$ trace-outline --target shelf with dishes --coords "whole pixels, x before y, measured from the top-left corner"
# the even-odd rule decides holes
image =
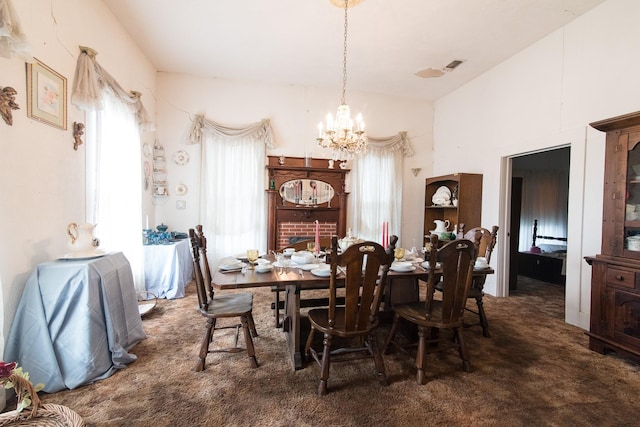
[[[165,152],[163,146],[157,141],[156,141],[153,148],[153,171],[152,175],[153,181],[153,187],[152,194],[154,198],[164,198],[169,196],[167,177],[167,173],[165,169],[166,165],[166,161],[164,156]]]

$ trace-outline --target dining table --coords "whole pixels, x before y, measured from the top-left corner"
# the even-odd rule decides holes
[[[43,383],[45,392],[51,393],[66,389],[71,389],[108,377],[138,358],[129,351],[140,341],[146,338],[138,308],[137,297],[130,263],[121,251],[87,257],[59,259],[37,265],[26,282],[6,343],[4,360],[17,362],[29,375],[34,384]]]
[[[329,277],[317,276],[294,265],[290,265],[284,268],[274,267],[271,271],[259,272],[255,270],[227,271],[216,268],[212,281],[213,287],[219,290],[270,287],[278,285],[285,287],[284,304],[284,317],[282,325],[286,338],[289,353],[294,371],[303,368],[303,341],[301,335],[301,291],[310,290],[325,289],[329,287]],[[419,280],[427,280],[430,271],[418,265],[413,271],[399,272],[389,270],[384,290],[385,300],[381,310],[391,311],[393,303],[404,303],[419,299]],[[474,276],[483,277],[494,272],[492,268],[474,269]],[[338,285],[344,280],[344,274],[340,273],[337,277]]]

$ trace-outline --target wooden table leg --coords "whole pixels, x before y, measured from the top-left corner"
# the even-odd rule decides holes
[[[287,342],[292,361],[293,366],[295,370],[302,369],[303,363],[301,350],[300,331],[300,287],[296,284],[287,284],[285,292],[285,301],[283,326],[283,330],[286,335]]]

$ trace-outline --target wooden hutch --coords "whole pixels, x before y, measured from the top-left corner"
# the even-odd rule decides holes
[[[424,236],[428,236],[435,227],[434,220],[448,220],[450,224],[450,231],[456,226],[464,223],[464,229],[468,231],[472,228],[481,226],[482,198],[482,174],[456,173],[448,175],[426,178],[425,187]],[[437,190],[444,185],[457,199],[457,204],[437,205],[433,203],[432,199]]]
[[[345,190],[345,178],[349,170],[341,167],[341,161],[334,161],[333,168],[329,168],[329,159],[322,159],[276,156],[268,156],[267,170],[269,187],[267,191],[268,207],[268,216],[267,249],[276,251],[287,245],[289,237],[314,237],[315,221],[319,220],[322,237],[334,235],[341,237],[346,236],[347,194]]]
[[[592,123],[592,127],[606,133],[602,235],[601,254],[584,258],[592,267],[591,292],[591,303],[589,341],[589,348],[602,354],[611,350],[623,356],[640,361],[640,111]]]

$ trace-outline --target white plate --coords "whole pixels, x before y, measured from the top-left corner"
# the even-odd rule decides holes
[[[188,153],[184,151],[181,150],[174,153],[173,158],[176,164],[181,165],[186,165],[189,161],[190,158]]]
[[[281,262],[275,261],[277,262],[272,263],[272,266],[280,268],[285,268],[290,266],[290,262],[288,260],[284,260]]]
[[[322,268],[319,268],[311,270],[311,273],[316,276],[323,277],[328,277],[331,275],[331,271],[330,269]]]
[[[245,266],[246,266],[246,264],[242,262],[237,262],[239,263],[227,264],[219,265],[219,269],[222,270],[232,270],[239,269]]]
[[[291,260],[297,264],[307,264],[311,263],[314,259],[313,253],[306,251],[295,252],[291,257]]]
[[[175,187],[175,191],[176,195],[180,195],[179,196],[187,194],[188,190],[188,188],[187,186],[183,184],[180,184]]]
[[[406,269],[412,266],[412,264],[411,262],[403,261],[394,261],[393,263],[392,261],[391,267],[393,267],[397,269]]]
[[[399,267],[391,265],[390,270],[397,272],[411,272],[415,270],[416,268],[416,267],[412,265],[408,267]]]
[[[430,269],[430,265],[429,261],[426,261],[422,263],[421,266],[428,269],[429,267]],[[436,264],[436,269],[441,268],[441,264],[442,263],[438,262]]]
[[[85,251],[67,254],[59,258],[63,260],[74,260],[91,259],[104,256],[108,253],[102,249],[97,249],[89,252]]]
[[[272,271],[273,267],[273,265],[271,264],[261,264],[263,265],[258,265],[255,267],[255,271],[259,273],[263,273],[267,272]]]
[[[244,262],[248,262],[248,260],[246,254],[246,253],[242,254],[238,254],[234,256],[234,258],[240,261]],[[261,258],[266,255],[264,254],[260,254],[258,260],[256,260],[256,263],[265,262],[269,262],[269,261]]]
[[[304,264],[299,266],[302,270],[309,271],[320,268],[321,265],[319,264],[315,264],[311,263],[313,264]]]
[[[151,156],[152,152],[151,146],[147,143],[144,143],[143,146],[143,152],[144,156],[148,158],[149,157]]]

